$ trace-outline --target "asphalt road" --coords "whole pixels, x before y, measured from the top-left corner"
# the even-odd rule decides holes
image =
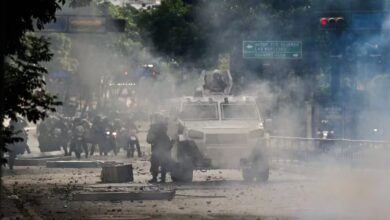
[[[220,170],[194,171],[194,182],[187,184],[175,184],[170,182],[163,184],[151,185],[146,182],[150,178],[148,156],[128,160],[122,151],[117,157],[94,157],[87,160],[115,160],[133,164],[135,181],[131,183],[117,184],[102,184],[100,178],[101,168],[72,169],[37,167],[17,167],[13,173],[5,169],[3,180],[11,198],[17,198],[26,210],[27,215],[33,219],[298,219],[307,220],[338,219],[386,219],[389,214],[388,206],[390,199],[388,171],[372,171],[343,169],[335,165],[331,168],[308,169],[286,165],[272,167],[269,182],[265,184],[251,183],[242,181],[241,172],[237,170]],[[154,201],[122,201],[118,202],[102,201],[73,201],[73,194],[79,192],[132,192],[142,190],[157,190],[176,190],[175,197],[169,201],[162,200]],[[37,152],[36,145],[31,145],[33,152]],[[147,151],[149,146],[143,145],[143,150]],[[29,143],[34,143],[32,138]]]
[[[240,217],[289,216],[297,216],[305,206],[305,195],[309,193],[310,179],[301,175],[285,173],[281,171],[272,171],[269,183],[261,185],[256,183],[246,183],[242,181],[240,172],[235,170],[228,170],[196,171],[193,183],[181,185],[170,183],[157,185],[162,189],[176,189],[176,195],[172,201],[153,201],[91,202],[72,201],[71,194],[75,192],[106,191],[133,191],[154,186],[146,184],[150,176],[147,170],[149,165],[147,161],[138,160],[133,162],[135,169],[135,183],[117,184],[100,184],[100,169],[69,169],[38,167],[17,167],[13,174],[7,171],[3,178],[5,186],[15,195],[25,201],[43,220],[54,214],[59,219],[74,219],[78,217],[83,217],[89,219],[110,219],[127,218],[131,219],[154,218],[164,216],[180,216],[176,219],[182,219],[183,216],[204,217],[225,219],[228,217]],[[134,215],[141,217],[133,218]]]

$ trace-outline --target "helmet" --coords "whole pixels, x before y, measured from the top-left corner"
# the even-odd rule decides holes
[[[165,117],[160,113],[156,113],[152,115],[151,118],[151,122],[154,123],[160,123],[165,122]]]
[[[76,125],[80,125],[82,123],[82,119],[79,117],[77,117],[73,119],[73,123]]]

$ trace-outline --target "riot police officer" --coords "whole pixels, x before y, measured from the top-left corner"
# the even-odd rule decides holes
[[[72,152],[75,152],[77,158],[80,159],[80,154],[81,156],[82,151],[84,151],[86,159],[88,156],[88,149],[86,140],[86,136],[90,128],[87,126],[89,126],[86,122],[86,121],[80,118],[76,117],[73,121],[72,128],[72,139],[70,145],[69,153],[71,156]]]
[[[141,152],[139,140],[137,136],[138,130],[138,129],[133,119],[131,118],[129,118],[126,123],[125,126],[129,136],[127,146],[129,149],[128,153],[128,157],[133,157],[134,155],[135,150],[137,150],[138,157],[140,157],[142,156],[142,152]]]
[[[49,132],[49,136],[51,140],[52,138],[51,144],[54,146],[59,146],[59,148],[63,148],[66,157],[68,154],[69,156],[68,147],[69,138],[68,133],[68,129],[66,125],[66,119],[64,118],[60,115],[59,115],[55,117],[52,123],[52,126]]]
[[[170,157],[171,143],[170,139],[167,134],[167,123],[161,115],[155,115],[152,120],[152,123],[148,132],[147,137],[147,141],[151,146],[151,166],[150,170],[152,175],[152,179],[148,182],[152,183],[156,183],[158,175],[160,169],[161,178],[160,182],[164,183],[166,178],[166,174],[170,161]]]
[[[105,136],[105,126],[103,123],[103,117],[99,115],[93,119],[92,126],[90,132],[90,141],[92,146],[91,147],[90,155],[92,156],[94,153],[97,146],[99,146],[100,157],[101,155],[102,157],[103,151]]]
[[[17,138],[22,139],[8,145],[7,144],[7,148],[9,152],[9,159],[8,163],[10,170],[13,170],[14,163],[17,156],[17,155],[22,154],[26,151],[30,154],[31,152],[28,145],[27,144],[27,140],[28,136],[26,131],[25,128],[27,124],[22,118],[18,118],[15,122],[15,120],[11,120],[9,125],[9,129],[12,131],[14,139],[15,138]]]

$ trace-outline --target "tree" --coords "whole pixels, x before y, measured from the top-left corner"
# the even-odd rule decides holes
[[[65,71],[70,74],[74,74],[76,72],[78,65],[78,60],[71,54],[72,46],[72,42],[71,38],[62,33],[55,33],[49,34],[44,36],[48,36],[50,44],[50,50],[53,54],[53,56],[49,63],[44,65],[48,68],[48,72],[52,72],[62,70],[60,71]]]
[[[41,62],[50,60],[52,55],[49,51],[49,44],[45,38],[26,34],[37,29],[42,29],[45,23],[55,20],[55,12],[60,9],[66,0],[46,0],[28,1],[14,0],[12,1],[1,1],[1,12],[0,27],[2,31],[0,42],[0,130],[0,157],[1,163],[5,162],[2,154],[6,151],[5,145],[5,141],[13,141],[11,133],[4,128],[3,123],[5,118],[16,119],[16,115],[19,114],[34,122],[47,116],[47,111],[53,111],[55,106],[59,104],[55,97],[47,93],[44,87],[45,83],[42,76],[47,73],[46,69],[41,66]]]
[[[49,42],[44,38],[31,35],[26,35],[21,38],[21,43],[15,54],[9,55],[5,64],[5,83],[4,88],[7,95],[4,100],[5,114],[9,119],[17,120],[17,114],[25,117],[30,121],[35,122],[45,117],[48,111],[55,111],[54,106],[60,104],[60,103],[56,101],[56,97],[51,95],[46,92],[44,87],[45,85],[44,76],[47,72],[46,68],[41,65],[41,62],[46,62],[50,60],[52,55],[49,51]]]
[[[140,41],[139,29],[135,21],[139,13],[140,12],[129,4],[122,6],[116,6],[110,3],[104,3],[99,6],[108,8],[108,14],[113,18],[118,19],[122,19],[126,21],[125,32],[119,35],[114,33],[107,34],[109,48],[116,57],[116,59],[125,60],[125,65],[127,65],[127,68],[131,68],[136,69],[136,65],[143,62],[143,47]]]
[[[202,28],[195,23],[194,9],[191,5],[187,4],[182,0],[165,0],[167,1],[162,1],[160,6],[154,9],[146,10],[142,11],[137,18],[137,24],[140,29],[141,40],[146,45],[156,54],[166,58],[168,60],[175,60],[182,64],[187,64],[194,63],[201,66],[205,64],[206,59],[202,59],[203,53],[206,49],[205,35],[203,33]]]
[[[302,40],[309,52],[314,44],[313,31],[315,27],[311,17],[310,0],[277,1],[271,0],[262,1],[250,0],[246,1],[234,0],[220,0],[216,1],[198,0],[168,0],[162,2],[161,6],[154,9],[142,11],[136,22],[140,28],[141,40],[155,52],[176,60],[183,64],[193,64],[198,67],[214,68],[219,55],[228,54],[242,56],[242,50],[241,46],[243,40]],[[296,69],[301,69],[305,65],[292,66]],[[302,74],[310,71],[297,71],[297,74]],[[306,57],[311,61],[311,54]]]

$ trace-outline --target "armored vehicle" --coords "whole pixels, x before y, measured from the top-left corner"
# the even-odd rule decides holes
[[[175,141],[172,151],[172,156],[174,163],[171,170],[171,176],[174,181],[192,181],[193,169],[242,169],[243,173],[243,178],[247,180],[268,181],[269,168],[265,145],[263,122],[260,112],[255,101],[255,97],[243,96],[233,96],[229,95],[232,83],[230,73],[224,73],[218,70],[208,73],[201,74],[204,82],[201,88],[196,91],[194,96],[181,97],[175,100],[175,106],[170,115],[176,115],[168,130],[171,136]],[[221,80],[219,83],[214,80]],[[219,77],[214,75],[219,73]]]

